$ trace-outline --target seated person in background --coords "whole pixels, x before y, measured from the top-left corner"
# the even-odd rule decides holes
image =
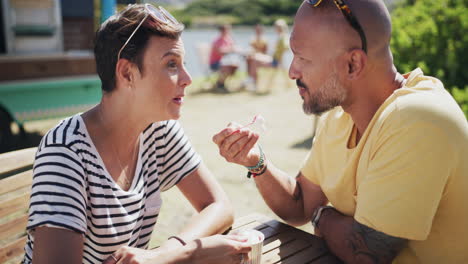
[[[228,23],[219,27],[220,35],[212,44],[209,60],[210,68],[213,71],[219,71],[219,76],[214,88],[220,91],[227,91],[224,84],[227,78],[235,73],[238,67],[238,61],[231,55],[236,52],[233,39],[231,35],[231,27]]]
[[[288,40],[288,26],[286,22],[282,19],[277,19],[274,24],[275,30],[278,35],[274,51],[272,56],[262,53],[254,53],[253,55],[249,56],[247,61],[248,67],[248,74],[249,76],[245,83],[246,89],[252,91],[256,91],[257,87],[258,73],[258,68],[263,67],[271,67],[276,68],[281,66],[284,53],[289,49]]]
[[[259,24],[258,23],[255,27],[255,36],[250,43],[250,45],[253,49],[253,53],[255,54],[256,53],[266,54],[268,49],[268,44],[266,39],[265,39],[263,34],[264,30],[263,26]]]
[[[23,263],[46,264],[105,263],[152,263],[156,264],[179,263],[239,263],[250,248],[244,240],[234,236],[211,235],[225,231],[233,223],[233,211],[226,195],[192,147],[178,121],[185,89],[192,81],[183,63],[185,54],[183,43],[180,36],[184,27],[162,8],[140,4],[131,5],[102,24],[96,35],[94,51],[98,73],[102,83],[103,95],[99,104],[84,113],[67,118],[46,134],[39,145],[35,160],[27,231],[28,235]],[[177,186],[198,212],[176,236],[172,236],[158,248],[149,250],[148,246],[162,205],[161,192]]]
[[[250,41],[250,46],[252,49],[251,53],[246,57],[247,70],[247,74],[251,72],[252,63],[253,64],[256,62],[255,59],[258,56],[262,56],[258,54],[266,54],[268,49],[268,45],[267,41],[264,37],[263,34],[264,30],[262,25],[258,24],[255,27],[255,34],[254,38]],[[245,86],[250,87],[247,85],[251,85],[253,84],[253,80],[249,75],[249,77],[244,83]]]

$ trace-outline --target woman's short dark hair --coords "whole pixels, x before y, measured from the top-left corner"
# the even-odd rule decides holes
[[[102,91],[111,92],[115,87],[115,74],[118,52],[147,13],[143,4],[134,4],[129,6],[124,10],[112,16],[102,24],[96,33],[94,47],[94,52],[97,72],[102,82]],[[140,72],[143,74],[143,55],[147,45],[150,36],[158,36],[173,39],[178,39],[184,28],[183,24],[167,24],[161,23],[153,19],[150,14],[120,54],[120,58],[124,58],[136,64]]]

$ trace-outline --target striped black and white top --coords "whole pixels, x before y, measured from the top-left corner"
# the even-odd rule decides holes
[[[199,156],[192,148],[179,123],[173,120],[153,123],[140,134],[140,143],[135,176],[129,190],[125,191],[115,182],[107,171],[101,158],[88,133],[83,120],[79,114],[64,120],[45,135],[40,144],[36,156],[29,213],[28,236],[23,263],[31,263],[34,245],[34,227],[45,226],[68,229],[84,234],[83,263],[100,263],[118,248],[125,246],[143,248],[147,247],[162,204],[160,193],[174,186],[187,175],[198,167],[201,161]]]

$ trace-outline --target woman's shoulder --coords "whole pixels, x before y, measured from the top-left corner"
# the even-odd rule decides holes
[[[91,147],[87,133],[86,128],[80,114],[76,114],[76,115],[68,117],[62,120],[54,127],[47,132],[43,137],[39,146],[39,150],[46,148],[66,148],[74,151],[78,148]]]

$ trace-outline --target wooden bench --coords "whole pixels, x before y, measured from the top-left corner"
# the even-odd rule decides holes
[[[35,154],[37,148],[31,148],[0,154],[0,245],[0,263],[16,263],[20,262],[24,254],[24,246],[26,242],[26,227],[28,219],[28,211],[32,179],[32,170]]]

